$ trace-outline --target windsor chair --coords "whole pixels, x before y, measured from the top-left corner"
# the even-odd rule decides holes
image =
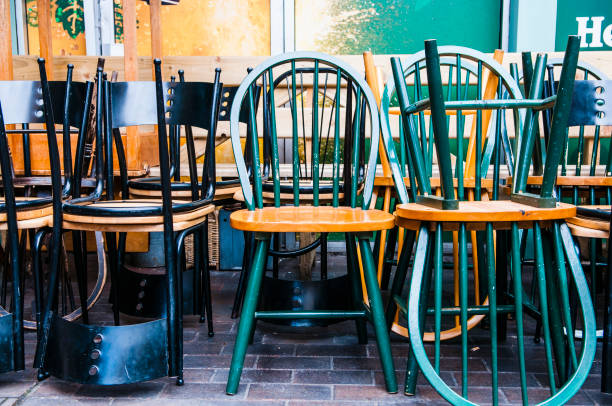
[[[383,123],[383,136],[398,195],[402,203],[396,209],[396,223],[410,230],[408,241],[416,241],[414,249],[415,255],[406,308],[411,349],[408,360],[405,393],[414,394],[418,367],[438,393],[452,404],[475,404],[468,399],[468,317],[479,314],[489,315],[490,325],[492,404],[498,404],[498,322],[505,314],[513,313],[517,326],[517,354],[522,400],[523,405],[528,403],[523,314],[532,312],[534,306],[523,296],[519,229],[531,228],[534,233],[538,295],[545,340],[546,370],[549,381],[550,397],[543,403],[560,404],[570,399],[584,382],[593,361],[596,344],[593,307],[585,280],[569,230],[564,220],[575,215],[575,206],[557,202],[553,196],[554,180],[561,157],[570,106],[580,38],[570,35],[558,95],[541,100],[546,55],[539,55],[534,70],[534,78],[528,100],[481,100],[445,101],[439,65],[446,54],[439,53],[435,40],[425,41],[426,64],[429,98],[410,104],[401,64],[397,58],[392,59],[395,84],[407,138],[412,170],[418,187],[414,203],[410,203],[395,148]],[[515,118],[514,126],[520,133],[513,171],[515,182],[510,200],[469,201],[457,201],[454,187],[446,109],[459,110],[496,110],[495,127],[500,128],[503,110],[511,110],[513,114],[504,114],[506,119]],[[442,316],[460,317],[461,333],[461,370],[460,393],[454,391],[440,376],[442,365],[440,339]],[[485,262],[488,305],[469,305],[467,234],[469,230],[485,230]],[[550,137],[543,169],[544,181],[539,195],[525,193],[526,183],[534,148],[538,111],[554,105]],[[435,146],[439,166],[442,197],[433,196],[411,114],[430,108]],[[459,306],[443,306],[443,288],[442,243],[444,230],[458,231],[460,298]],[[566,263],[577,293],[584,334],[581,351],[577,353],[573,336],[569,335],[566,343],[562,341],[564,331],[573,331],[575,325],[570,314]],[[423,339],[428,314],[433,314],[434,336],[433,363],[425,351]],[[502,153],[501,131],[496,130],[492,154],[493,161],[499,164]],[[413,249],[404,249],[401,254],[399,270],[406,269]],[[508,252],[511,264],[511,287],[507,290],[508,276],[506,272]],[[433,281],[433,309],[428,308],[428,300]],[[498,183],[498,171],[492,181]]]
[[[200,234],[203,256],[203,284],[208,285],[206,238],[206,216],[214,210],[214,136],[209,137],[202,177],[202,185],[194,185],[192,191],[196,197],[190,202],[172,200],[170,183],[168,150],[166,125],[189,125],[210,130],[215,135],[220,96],[219,71],[215,76],[215,83],[176,83],[162,82],[160,60],[154,60],[155,82],[109,82],[102,79],[102,70],[98,70],[98,105],[105,109],[98,109],[96,143],[104,152],[96,154],[99,185],[91,195],[70,200],[62,206],[63,222],[58,223],[66,230],[106,232],[111,280],[111,294],[115,326],[102,326],[72,323],[58,318],[54,313],[53,304],[56,293],[53,282],[57,277],[57,273],[52,273],[43,309],[42,334],[37,346],[35,365],[44,377],[47,373],[63,379],[84,383],[107,385],[142,381],[164,376],[177,376],[177,384],[183,385],[182,360],[182,307],[176,304],[182,303],[181,259],[186,236],[193,233]],[[120,326],[117,270],[121,267],[122,239],[127,231],[163,232],[165,264],[167,271],[167,309],[162,318],[144,323]],[[113,145],[121,164],[124,157],[120,134],[117,129],[138,125],[157,125],[162,193],[162,199],[116,200],[113,185]],[[126,173],[122,170],[121,183],[121,195],[126,199],[128,190]],[[104,186],[106,195],[99,194]],[[76,178],[81,175],[77,166]],[[212,324],[209,316],[209,333]],[[119,232],[119,248],[116,238]]]
[[[231,138],[246,208],[231,214],[231,227],[255,233],[255,253],[249,276],[231,363],[226,392],[234,395],[237,391],[249,339],[253,332],[255,320],[294,319],[356,319],[360,338],[365,334],[365,317],[373,322],[388,392],[397,392],[397,387],[378,283],[369,240],[373,231],[393,227],[393,216],[388,213],[369,209],[378,152],[379,122],[375,99],[362,77],[345,63],[334,57],[312,52],[296,52],[270,58],[257,67],[244,79],[235,96],[230,115]],[[295,311],[258,311],[257,306],[271,235],[276,232],[340,232],[345,234],[348,270],[352,288],[344,294],[352,296],[353,307],[346,309]],[[251,122],[256,122],[255,100],[252,85],[260,84],[271,91],[261,94],[267,99],[261,112],[264,131],[269,131],[271,156],[268,174],[264,172],[266,165],[261,163],[259,145],[260,129],[252,125],[249,133],[252,162],[252,180],[244,161],[237,115],[244,104],[248,104]],[[287,176],[280,171],[278,139],[286,132],[291,139],[290,182],[281,182],[281,177]],[[298,72],[309,72],[303,83],[312,88],[308,123],[298,112],[298,102],[306,102],[297,97],[300,81]],[[359,244],[369,304],[364,306],[357,262],[357,239]],[[305,153],[306,140],[300,138],[300,125],[311,130],[303,138],[310,138],[312,154]],[[329,142],[321,129],[325,122],[331,128]],[[367,135],[361,131],[363,122],[367,123]],[[275,80],[287,72],[291,73],[282,81]],[[267,199],[273,201],[273,206],[263,206]],[[287,119],[287,126],[281,126],[281,117]],[[346,131],[341,134],[342,122]]]

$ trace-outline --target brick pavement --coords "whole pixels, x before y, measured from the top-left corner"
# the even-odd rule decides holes
[[[195,317],[187,316],[185,323],[185,386],[177,387],[172,379],[166,378],[144,383],[111,387],[95,387],[64,382],[51,378],[43,382],[36,382],[34,369],[0,375],[0,405],[126,405],[263,405],[305,406],[328,405],[392,405],[421,404],[431,406],[445,403],[421,376],[416,397],[405,397],[401,391],[408,349],[404,340],[397,336],[392,337],[393,352],[401,393],[390,395],[384,391],[383,378],[372,333],[368,345],[359,345],[354,334],[354,322],[344,322],[325,328],[299,330],[276,326],[260,322],[246,359],[239,393],[232,397],[225,395],[225,386],[237,323],[229,317],[238,276],[237,272],[213,272],[213,300],[216,335],[209,339],[205,325],[199,324]],[[489,356],[486,332],[476,327],[470,334],[470,399],[476,402],[490,402],[490,379]],[[500,348],[499,400],[501,404],[519,404],[520,397],[512,337],[513,323],[509,323],[509,341]],[[529,369],[528,380],[530,400],[534,401],[547,394],[542,345],[527,338]],[[582,390],[572,400],[572,404],[584,405],[599,404],[612,404],[612,396],[599,393],[600,355],[599,351],[596,363]],[[461,379],[459,344],[443,344],[442,378],[456,388]],[[111,323],[110,305],[103,298],[93,310],[91,318],[99,322]],[[28,332],[26,339],[29,366],[33,355],[35,335]],[[534,325],[528,324],[525,331],[531,332]]]

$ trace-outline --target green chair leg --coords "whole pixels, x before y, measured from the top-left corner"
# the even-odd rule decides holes
[[[381,360],[387,391],[391,393],[396,393],[398,389],[395,373],[394,365],[392,356],[388,331],[386,325],[382,299],[378,283],[375,266],[368,238],[360,235],[359,240],[361,251],[364,273],[364,277],[367,290],[371,314],[376,336],[379,354]]]
[[[236,394],[237,392],[251,331],[255,318],[255,313],[257,305],[261,283],[264,271],[270,240],[269,234],[256,235],[256,247],[255,256],[249,278],[241,315],[227,383],[226,393],[230,395]]]
[[[347,259],[347,266],[349,279],[351,287],[352,302],[355,309],[362,308],[363,297],[359,272],[359,268],[356,249],[355,236],[351,233],[346,233],[345,235]],[[360,319],[355,320],[358,339],[359,344],[366,345],[368,340],[366,320]]]

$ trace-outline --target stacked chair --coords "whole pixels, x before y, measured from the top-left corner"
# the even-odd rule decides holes
[[[216,129],[221,87],[218,71],[214,83],[190,83],[162,82],[161,61],[155,60],[155,82],[136,82],[112,83],[103,79],[102,70],[98,70],[97,106],[104,106],[97,109],[96,154],[96,167],[99,184],[90,196],[75,196],[58,208],[59,218],[54,224],[61,225],[61,230],[102,231],[106,233],[111,281],[111,294],[115,326],[98,326],[90,324],[77,324],[58,318],[53,306],[57,292],[53,282],[57,277],[57,270],[52,267],[48,292],[44,299],[41,332],[35,358],[35,367],[39,368],[41,378],[48,374],[72,381],[105,385],[135,382],[166,376],[177,376],[177,384],[182,384],[182,318],[181,263],[185,237],[192,233],[200,233],[203,247],[207,247],[205,231],[206,215],[214,210],[214,136]],[[163,318],[145,323],[120,326],[117,272],[121,265],[124,233],[132,231],[164,232],[164,251],[167,273],[167,308]],[[113,150],[115,146],[120,163],[125,158],[118,129],[137,125],[157,125],[162,193],[161,200],[148,199],[116,200],[113,186]],[[189,202],[172,200],[166,125],[186,125],[208,129],[209,134],[201,187],[193,185],[194,199]],[[127,197],[127,177],[122,169],[121,192],[123,199]],[[207,250],[203,248],[203,262],[207,264]],[[78,166],[74,177],[81,176]],[[82,275],[79,282],[86,283]]]
[[[1,229],[7,230],[7,249],[9,257],[9,265],[12,275],[12,313],[1,308],[0,325],[1,356],[0,371],[21,370],[25,368],[23,321],[24,317],[23,286],[22,280],[23,276],[20,267],[18,235],[20,230],[27,230],[45,227],[53,223],[52,215],[55,208],[61,204],[61,183],[60,172],[56,173],[52,198],[17,198],[13,182],[13,166],[9,151],[8,141],[4,124],[41,123],[47,124],[47,138],[49,145],[49,160],[59,166],[59,158],[53,113],[51,109],[51,96],[43,59],[38,60],[41,82],[11,82],[12,89],[3,92],[0,120],[0,159],[4,197],[2,201]],[[11,103],[7,95],[13,96],[20,93],[26,95],[24,103]],[[54,233],[55,247],[59,247],[59,233]],[[52,266],[59,266],[58,260],[54,260]],[[54,258],[60,258],[56,251]]]
[[[501,100],[501,88],[496,100],[454,101],[445,102],[439,65],[445,53],[439,54],[435,41],[425,41],[425,52],[429,98],[411,103],[407,93],[403,70],[398,58],[392,59],[395,87],[407,136],[411,165],[417,188],[413,191],[414,203],[410,203],[395,149],[386,126],[382,126],[383,136],[400,202],[396,209],[396,223],[409,231],[408,241],[415,241],[413,266],[406,308],[411,348],[407,369],[405,393],[413,395],[419,368],[437,392],[452,404],[470,404],[468,385],[468,316],[483,314],[489,316],[492,377],[492,403],[498,404],[498,339],[505,339],[503,328],[508,313],[513,314],[517,327],[517,355],[522,404],[529,403],[526,378],[527,361],[524,344],[524,312],[542,319],[545,340],[546,368],[550,386],[550,396],[546,401],[555,404],[564,403],[574,395],[586,378],[595,354],[595,317],[586,281],[565,219],[575,216],[574,206],[557,202],[553,195],[557,170],[562,155],[577,61],[579,37],[570,37],[556,96],[541,99],[546,57],[539,54],[534,70],[533,85],[527,100]],[[511,109],[515,118],[514,126],[519,130],[513,170],[514,182],[511,196],[502,201],[499,195],[488,201],[458,201],[454,189],[446,109],[488,109],[497,111],[496,126],[500,127],[504,109]],[[459,317],[461,328],[461,371],[460,394],[441,378],[442,365],[440,339],[442,316]],[[469,305],[467,233],[471,230],[485,231],[485,262],[488,304]],[[460,306],[442,306],[443,267],[442,262],[443,234],[445,230],[458,231]],[[534,148],[535,128],[538,124],[538,111],[554,105],[540,195],[526,193],[526,185]],[[432,195],[428,176],[423,167],[424,152],[419,145],[412,115],[430,108],[433,133],[440,172],[441,196]],[[532,229],[535,236],[535,269],[539,307],[527,300],[524,294],[520,252],[521,229]],[[570,285],[568,281],[566,263],[577,294],[583,331],[582,345],[578,352],[572,333],[576,325],[569,308]],[[423,339],[428,314],[433,314],[434,338],[433,362],[424,350]],[[402,251],[397,273],[402,284],[412,252],[411,247]],[[501,154],[501,131],[497,130],[491,158],[499,166]],[[433,283],[433,308],[429,308],[429,297]],[[507,272],[507,252],[510,252],[510,276]],[[494,183],[498,182],[499,170],[494,170]],[[525,109],[524,122],[518,109]],[[386,93],[382,96],[383,101],[392,94]]]
[[[455,172],[453,187],[459,201],[467,201],[497,199],[499,192],[499,182],[494,182],[493,176],[487,177],[488,172],[500,171],[504,168],[492,162],[496,128],[490,125],[493,116],[491,111],[471,110],[457,112],[448,110],[450,124],[453,119],[457,139],[453,153]],[[445,46],[440,50],[444,55],[440,62],[441,67],[448,70],[446,90],[444,96],[446,100],[467,100],[474,94],[482,95],[483,99],[491,99],[500,89],[507,99],[522,99],[522,93],[518,85],[508,72],[494,59],[483,53],[465,47]],[[423,154],[424,172],[430,179],[432,194],[441,195],[440,173],[436,173],[433,154],[434,144],[431,134],[431,120],[427,121],[425,112],[421,111],[415,117],[415,126],[418,131],[418,141]],[[425,54],[422,50],[403,61],[403,72],[406,82],[413,83],[413,100],[422,101],[428,93],[425,83]],[[483,239],[482,234],[471,230],[470,239],[473,247],[474,303],[478,305],[487,303],[485,290],[480,288],[480,269],[483,265],[483,252],[480,256],[477,248]],[[399,321],[397,305],[403,305],[399,294],[403,284],[397,283],[391,286],[391,298],[387,311],[387,319],[393,331],[408,338],[407,328]],[[407,165],[409,157],[408,137],[400,120],[399,162],[406,187],[414,186],[415,172]],[[455,277],[454,304],[459,306],[459,292],[458,231],[453,231],[453,268]],[[397,227],[389,235],[386,257],[393,258],[399,234]],[[461,334],[458,317],[454,326],[441,332],[441,340],[453,339]],[[383,271],[383,286],[387,286],[393,260],[385,259]],[[381,107],[382,114],[392,114],[399,110],[390,106],[391,100],[387,97]],[[484,319],[484,315],[475,315],[468,320],[468,329],[472,328]],[[499,127],[500,136],[505,146],[509,144],[506,133]],[[385,91],[390,95],[395,89],[394,81],[390,81]],[[425,341],[433,341],[433,334],[427,332]],[[398,282],[403,281],[402,277],[394,279]],[[417,189],[412,187],[413,197]]]

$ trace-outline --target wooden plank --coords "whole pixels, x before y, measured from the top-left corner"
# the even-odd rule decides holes
[[[52,40],[51,23],[50,0],[37,0],[38,20],[38,28],[40,49],[39,53],[40,57],[44,58],[46,62],[47,74],[48,79],[52,81],[55,76],[54,73],[53,53]]]
[[[152,57],[161,59],[163,57],[162,42],[162,33],[161,10],[161,0],[150,0],[150,16],[151,38],[151,45]]]
[[[7,23],[0,25],[0,80],[13,80],[12,42],[11,37],[11,25]],[[0,0],[0,21],[6,22],[10,22],[10,0]]]
[[[136,8],[136,3],[132,1],[124,2],[123,9],[124,45],[124,76],[123,80],[132,81],[138,80],[138,70],[137,47]]]

